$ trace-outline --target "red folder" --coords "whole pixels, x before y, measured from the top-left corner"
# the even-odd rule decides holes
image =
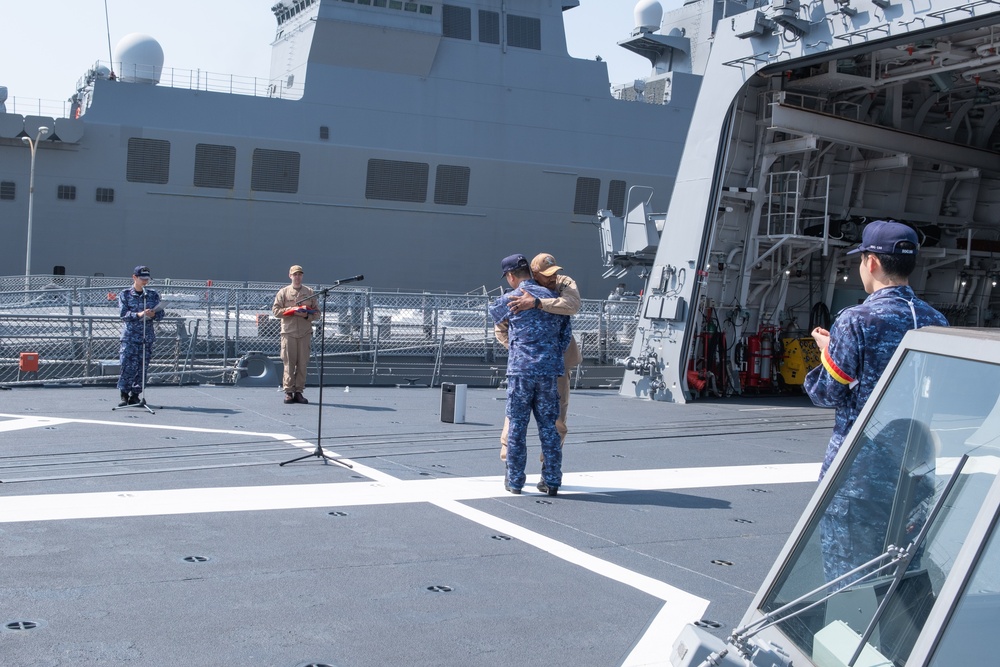
[[[293,316],[301,313],[312,314],[318,312],[316,309],[312,309],[307,307],[303,305],[294,306],[287,309],[283,312],[283,316]]]

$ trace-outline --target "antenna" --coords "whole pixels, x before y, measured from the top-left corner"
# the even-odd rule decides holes
[[[111,45],[110,30],[110,26],[107,0],[104,0],[106,19],[106,27],[109,51],[109,62],[112,76],[114,74],[114,66],[112,49]]]

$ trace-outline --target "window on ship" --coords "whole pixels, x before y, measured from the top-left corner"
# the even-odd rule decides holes
[[[234,187],[236,157],[236,150],[234,146],[206,144],[197,144],[195,155],[194,186],[199,187],[230,189]]]
[[[479,10],[479,40],[482,43],[495,44],[500,44],[500,21],[498,12],[483,10]]]
[[[541,19],[507,14],[507,41],[510,46],[537,50],[541,50]]]
[[[254,150],[253,154],[251,180],[251,190],[258,191],[294,194],[298,192],[300,153],[292,151],[285,151],[259,148]]]
[[[610,180],[607,202],[607,209],[612,211],[614,215],[620,217],[624,215],[625,202],[627,189],[626,182],[621,180]]]
[[[466,206],[468,200],[468,191],[471,171],[469,167],[449,165],[438,165],[436,172],[434,201],[436,204]]]
[[[428,163],[423,163],[377,159],[369,159],[368,164],[365,195],[367,199],[399,201],[421,203],[426,202],[429,168]]]
[[[129,182],[164,184],[168,183],[170,156],[170,142],[165,140],[132,137],[128,141],[127,171],[126,177]]]
[[[453,38],[467,40],[471,40],[471,9],[467,7],[463,7],[446,4],[442,6],[442,32],[443,36]]]
[[[600,179],[587,177],[578,177],[576,186],[576,190],[574,206],[574,214],[586,215],[591,216],[596,214],[599,208],[599,198],[601,183]]]

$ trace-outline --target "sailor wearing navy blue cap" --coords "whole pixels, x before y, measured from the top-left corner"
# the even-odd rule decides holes
[[[870,223],[864,228],[861,245],[846,254],[861,254],[860,277],[868,296],[863,303],[841,311],[829,332],[818,327],[811,332],[820,350],[821,363],[806,376],[804,388],[815,405],[836,408],[834,429],[823,460],[820,477],[824,476],[906,332],[924,326],[947,326],[946,317],[916,296],[907,281],[915,268],[919,242],[916,230],[896,221],[879,220]],[[842,484],[821,522],[825,570],[828,581],[882,553],[885,530],[870,525],[870,521],[879,521],[868,511],[868,524],[859,506],[897,484],[898,466],[868,465],[856,460],[846,481]]]
[[[120,374],[117,386],[121,396],[119,407],[132,404],[139,404],[151,358],[155,332],[152,322],[161,320],[164,316],[158,293],[147,286],[151,278],[150,268],[140,264],[134,268],[132,277],[134,285],[121,291],[118,296],[118,303],[121,319],[123,323],[120,339]]]
[[[564,353],[571,339],[570,317],[535,309],[513,312],[508,306],[509,299],[527,293],[539,299],[554,299],[559,295],[533,281],[528,261],[522,254],[505,257],[501,263],[502,275],[514,291],[497,298],[491,305],[489,311],[495,324],[507,323],[509,327],[509,353],[507,367],[507,397],[506,414],[509,420],[508,446],[506,464],[505,488],[512,493],[519,494],[525,482],[526,450],[526,431],[531,415],[535,416],[541,443],[543,460],[542,477],[536,488],[554,497],[562,482],[560,435],[555,425],[560,411],[557,380],[564,372]]]

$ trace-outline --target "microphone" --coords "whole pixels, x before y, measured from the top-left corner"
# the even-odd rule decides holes
[[[337,280],[337,284],[341,284],[360,281],[364,280],[364,276],[359,274],[355,276],[343,279]]]

